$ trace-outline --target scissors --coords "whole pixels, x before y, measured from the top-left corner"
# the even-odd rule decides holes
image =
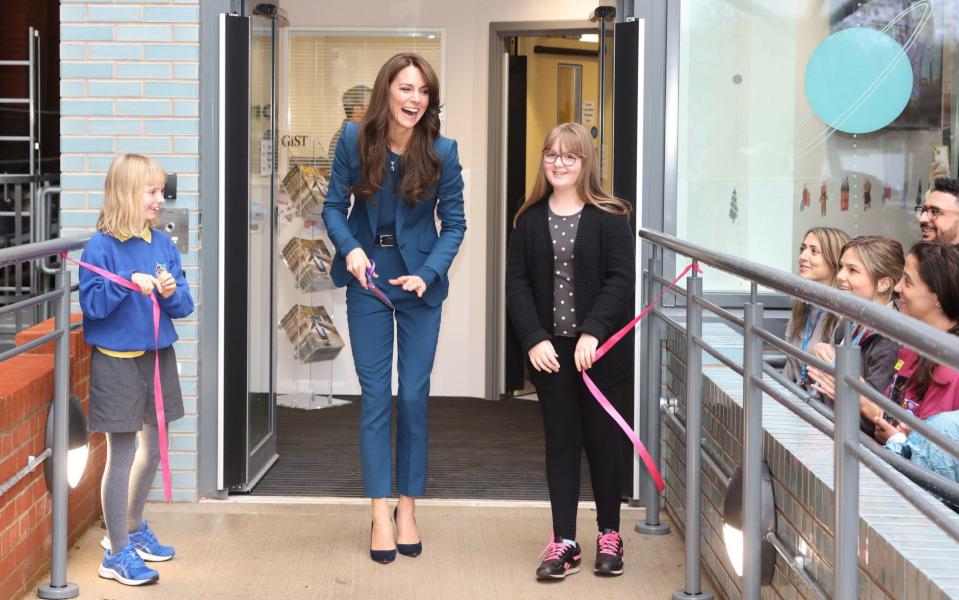
[[[373,275],[376,269],[376,265],[374,260],[370,259],[371,266],[366,269],[366,278],[369,290],[379,299],[392,310],[396,310],[394,306],[387,296],[380,290],[375,285],[373,281]]]

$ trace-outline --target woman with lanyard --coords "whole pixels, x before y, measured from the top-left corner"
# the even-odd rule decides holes
[[[895,284],[902,278],[904,259],[900,242],[876,236],[860,236],[846,243],[841,250],[840,266],[837,276],[837,287],[858,297],[885,305],[895,310],[893,298]],[[897,342],[870,330],[864,326],[856,325],[847,344],[860,346],[862,354],[862,378],[877,390],[883,390],[892,377],[900,346]],[[808,375],[815,382],[812,387],[831,401],[835,399],[834,377],[808,366]],[[861,430],[872,437],[875,429],[874,421],[877,407],[863,397],[861,401]],[[834,344],[822,342],[813,346],[811,353],[826,362],[833,362],[836,354]],[[840,330],[835,337],[836,344],[847,343]]]
[[[900,298],[900,311],[916,318],[944,332],[959,336],[959,250],[948,244],[924,241],[915,245],[906,259],[903,277],[895,288]],[[919,418],[943,427],[942,419],[948,414],[959,410],[959,372],[920,356],[910,349],[903,346],[894,365],[895,374],[885,392],[903,407],[910,410]],[[876,408],[875,413],[876,438],[890,446],[889,442],[901,444],[906,442],[913,443],[916,436],[906,424],[896,422]]]
[[[827,227],[818,227],[807,230],[800,248],[798,276],[829,286],[834,286],[839,266],[840,251],[844,244],[849,241],[849,236],[841,230]],[[834,315],[826,313],[820,308],[798,300],[794,300],[791,315],[786,327],[785,338],[787,342],[799,347],[804,351],[810,351],[817,343],[831,341],[839,319]],[[785,366],[784,374],[793,381],[806,387],[808,377],[806,365],[789,356]]]

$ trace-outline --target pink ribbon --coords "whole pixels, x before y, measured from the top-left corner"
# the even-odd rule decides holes
[[[664,490],[664,484],[661,474],[636,433],[609,401],[584,370],[582,376],[585,384],[596,400],[619,426],[631,441],[637,453],[642,460],[660,492]],[[696,262],[691,262],[672,283],[665,287],[657,298],[630,322],[609,338],[597,349],[594,360],[594,364],[624,337],[650,312],[661,302],[666,292],[674,287],[685,276],[692,270],[702,273],[701,269]]]
[[[172,483],[167,445],[167,434],[159,362],[158,347],[160,320],[160,306],[155,293],[150,295],[153,306],[153,316],[155,357],[154,380],[154,396],[159,436],[159,444],[162,472],[164,499],[169,503],[172,499]],[[140,287],[132,282],[94,265],[70,258],[66,252],[62,252],[61,257],[93,272],[117,284],[139,293],[141,292]]]

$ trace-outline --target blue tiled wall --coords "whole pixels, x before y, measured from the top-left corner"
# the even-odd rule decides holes
[[[199,52],[199,0],[155,0],[148,2],[122,1],[62,0],[60,10],[61,128],[62,176],[61,219],[65,235],[93,230],[102,199],[103,180],[112,158],[122,152],[138,152],[156,157],[166,169],[179,173],[179,198],[167,206],[191,209],[190,252],[182,258],[196,298],[199,256],[197,223]],[[180,340],[176,345],[187,416],[171,426],[171,463],[175,500],[190,501],[197,500],[197,382],[200,372],[197,355],[198,308],[192,316],[177,323]],[[162,498],[159,476],[150,497]]]

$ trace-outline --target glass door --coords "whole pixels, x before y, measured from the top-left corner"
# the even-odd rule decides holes
[[[267,16],[255,15],[250,18],[249,155],[248,288],[247,330],[248,334],[247,386],[247,477],[241,488],[246,492],[256,484],[278,457],[276,450],[276,404],[275,400],[276,338],[274,226],[277,184],[275,166],[276,161],[275,132],[276,33],[277,21]]]
[[[248,493],[277,459],[275,392],[276,371],[274,222],[277,182],[275,174],[275,100],[277,16],[256,14],[249,17],[221,14],[220,93],[220,120],[221,192],[218,217],[220,290],[218,318],[220,332],[218,373],[220,396],[218,487]]]

